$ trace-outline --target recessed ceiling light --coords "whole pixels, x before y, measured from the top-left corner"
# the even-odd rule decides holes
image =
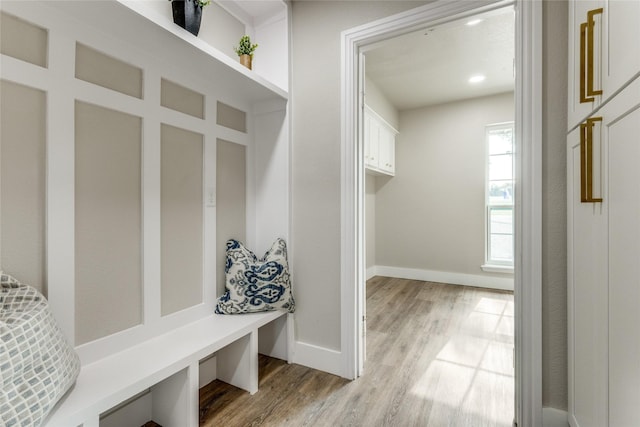
[[[475,75],[471,77],[470,77],[468,81],[470,83],[478,83],[484,81],[486,77],[483,75]]]
[[[465,24],[468,26],[474,26],[482,22],[482,19],[474,19],[469,21]]]

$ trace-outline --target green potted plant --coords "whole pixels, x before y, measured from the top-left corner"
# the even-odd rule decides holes
[[[240,63],[246,67],[250,69],[252,68],[252,60],[253,54],[255,50],[258,46],[258,44],[252,44],[249,36],[244,34],[241,38],[237,47],[234,47],[235,52],[236,52],[240,59]]]
[[[210,4],[212,0],[169,0],[172,4],[173,19],[174,23],[187,30],[195,36],[197,36],[199,32],[201,22],[202,8]]]

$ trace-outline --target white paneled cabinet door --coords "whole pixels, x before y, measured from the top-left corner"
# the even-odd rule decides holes
[[[637,44],[640,39],[640,0],[585,0],[570,2],[569,59],[569,98],[568,125],[570,129],[596,109],[637,76],[640,71],[640,50]]]
[[[379,165],[379,150],[380,130],[380,126],[377,121],[368,114],[365,114],[365,166],[372,169],[378,169]]]
[[[569,407],[571,426],[576,427],[603,427],[606,421],[606,372],[606,355],[607,335],[605,319],[607,315],[605,273],[606,265],[601,262],[606,256],[603,243],[606,229],[604,203],[585,203],[581,201],[584,188],[581,165],[584,156],[580,155],[583,144],[579,129],[575,129],[568,137],[568,213],[569,217],[568,232],[569,239],[568,252],[568,291],[569,309],[568,314],[570,326],[569,357],[573,362],[569,368]]]
[[[379,135],[378,166],[380,170],[390,175],[395,175],[395,135],[391,130],[384,126],[379,126]]]
[[[636,79],[568,136],[568,225],[569,375],[569,422],[574,427],[624,427],[638,425],[637,409],[640,402],[640,291],[640,169],[637,164],[640,157],[640,79]]]
[[[640,0],[606,0],[604,4],[602,47],[603,57],[601,63],[603,80],[602,85],[604,96],[609,97],[615,94],[615,92],[637,77],[640,72],[640,32]]]
[[[395,175],[395,138],[398,132],[372,110],[368,107],[365,107],[364,120],[364,159],[366,170],[375,175]]]
[[[609,339],[608,367],[609,375],[609,427],[639,425],[638,408],[640,404],[640,195],[640,169],[638,165],[640,158],[640,78],[634,83],[617,97],[615,103],[609,104],[603,109],[603,123],[602,136],[606,153],[606,161],[608,192],[608,291],[609,313],[608,321]]]
[[[582,0],[580,1],[570,1],[569,6],[569,79],[568,110],[568,125],[570,129],[590,114],[600,104],[603,99],[601,88],[601,67],[599,66],[602,52],[601,48],[603,7],[603,0]]]

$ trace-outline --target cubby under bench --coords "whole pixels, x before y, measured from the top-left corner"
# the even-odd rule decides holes
[[[140,426],[151,419],[164,427],[197,427],[199,422],[199,388],[216,378],[245,390],[252,394],[258,391],[258,353],[287,360],[287,314],[279,311],[237,315],[212,315],[138,344],[125,350],[83,366],[75,385],[56,406],[45,423],[45,427],[77,427]]]

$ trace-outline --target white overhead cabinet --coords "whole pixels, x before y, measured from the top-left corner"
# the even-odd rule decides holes
[[[637,308],[640,300],[640,169],[637,165],[640,154],[640,51],[636,45],[639,39],[640,1],[611,1],[605,2],[571,1],[570,6],[570,47],[568,163],[568,236],[569,422],[572,427],[625,427],[637,424],[637,406],[640,401],[640,329],[640,312]]]
[[[369,107],[365,105],[364,124],[364,154],[365,168],[370,174],[395,176],[395,139],[398,132],[390,125]]]

